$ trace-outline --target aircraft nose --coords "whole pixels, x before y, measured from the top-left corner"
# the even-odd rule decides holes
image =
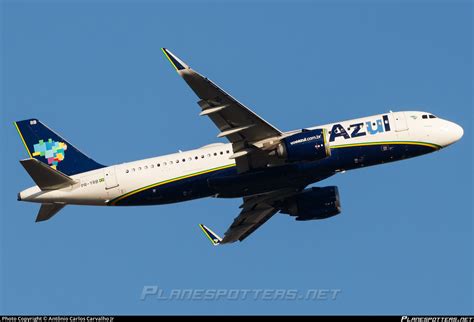
[[[454,143],[455,142],[461,139],[464,133],[464,132],[463,128],[459,125],[455,123],[452,123],[452,128],[451,130],[452,134]]]
[[[464,131],[462,127],[454,122],[446,121],[442,127],[441,127],[443,139],[442,140],[444,144],[441,145],[443,146],[447,146],[452,144],[456,142],[461,139],[464,133]]]

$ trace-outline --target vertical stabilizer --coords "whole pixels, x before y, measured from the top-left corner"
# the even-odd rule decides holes
[[[28,119],[26,120],[18,121],[14,123],[17,130],[28,153],[30,158],[33,158],[67,175],[72,175],[105,167],[98,163],[81,152],[69,142],[43,124],[37,119]]]

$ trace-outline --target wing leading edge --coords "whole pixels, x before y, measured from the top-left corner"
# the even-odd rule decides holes
[[[171,63],[178,73],[186,82],[200,99],[198,103],[201,108],[200,115],[209,117],[220,130],[218,137],[226,137],[233,145],[234,154],[232,158],[236,159],[237,167],[240,173],[253,168],[257,168],[265,166],[268,162],[268,154],[259,149],[262,143],[273,138],[278,139],[283,133],[223,90],[210,80],[196,72],[180,59],[166,48],[162,48],[164,54]]]

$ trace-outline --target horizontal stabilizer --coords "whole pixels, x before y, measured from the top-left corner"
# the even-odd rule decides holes
[[[49,219],[53,216],[63,208],[65,207],[65,204],[61,204],[55,203],[47,204],[45,203],[41,205],[40,209],[36,218],[36,222],[44,221]]]
[[[222,240],[222,238],[221,238],[210,229],[204,225],[203,224],[199,224],[199,226],[207,237],[208,237],[212,244],[215,246],[219,245]]]
[[[32,158],[19,161],[31,177],[41,190],[53,190],[65,188],[77,183],[77,182],[68,176],[37,160]]]

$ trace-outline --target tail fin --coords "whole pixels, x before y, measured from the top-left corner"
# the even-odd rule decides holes
[[[215,246],[219,245],[222,240],[219,236],[206,226],[202,224],[199,224],[199,226],[214,246]]]
[[[65,204],[51,203],[43,203],[40,208],[40,209],[36,218],[36,222],[44,221],[49,219],[53,216],[63,208],[65,207]]]
[[[30,157],[35,159],[67,175],[72,175],[104,167],[104,165],[98,163],[85,155],[64,139],[46,126],[37,119],[28,119],[20,121],[14,123]]]

